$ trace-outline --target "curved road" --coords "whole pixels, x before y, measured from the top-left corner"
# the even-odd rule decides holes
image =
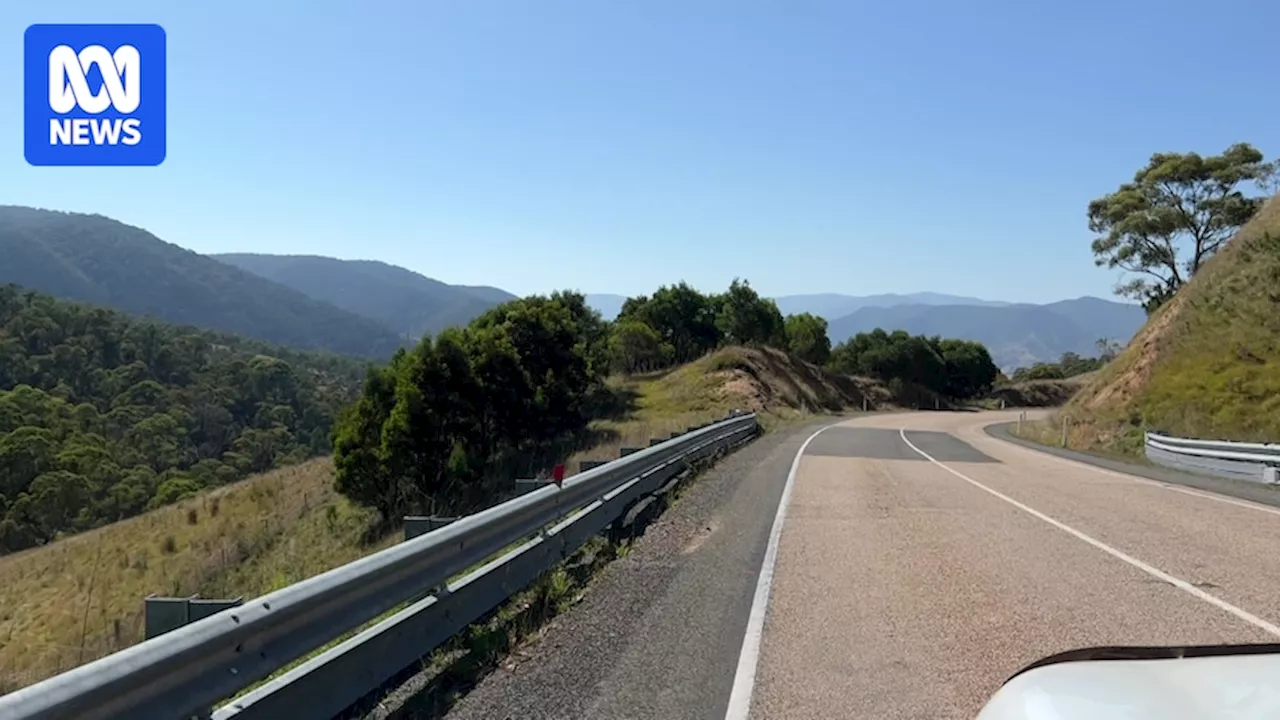
[[[1056,652],[1088,645],[1275,642],[1280,631],[1280,509],[1124,474],[1025,448],[990,436],[981,428],[1018,417],[1016,411],[997,413],[909,413],[862,416],[829,427],[766,437],[729,459],[717,474],[701,482],[590,591],[583,603],[556,621],[523,662],[489,676],[453,709],[449,717],[802,719],[807,718],[972,718],[1004,679],[1029,662]]]

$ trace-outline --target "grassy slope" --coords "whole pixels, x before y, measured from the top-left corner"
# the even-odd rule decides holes
[[[1137,455],[1141,453],[1143,427],[1183,436],[1246,441],[1280,441],[1280,299],[1280,202],[1274,199],[1216,256],[1208,262],[1169,304],[1159,310],[1117,359],[1104,368],[1063,410],[1072,423],[1071,447]]]
[[[319,459],[262,475],[138,517],[22,553],[0,557],[0,692],[9,691],[140,641],[143,633],[142,600],[148,594],[215,597],[254,597],[340,565],[397,542],[398,536],[366,538],[373,514],[352,505],[332,490],[332,460]],[[892,402],[888,391],[868,380],[835,376],[775,351],[729,348],[665,373],[613,381],[618,390],[634,395],[634,409],[626,418],[596,423],[605,441],[571,459],[615,459],[621,446],[646,446],[650,437],[665,435],[742,408],[759,411],[766,426],[791,423],[820,412],[861,406],[864,393],[878,407]]]
[[[142,599],[148,594],[216,597],[253,596],[283,586],[357,558],[395,539],[366,544],[363,536],[371,518],[370,512],[354,507],[332,490],[332,462],[325,458],[266,473],[183,502],[39,548],[0,558],[0,691],[10,690],[140,641],[143,634]]]

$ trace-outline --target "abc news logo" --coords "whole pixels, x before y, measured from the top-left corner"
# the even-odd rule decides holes
[[[137,110],[141,97],[141,57],[136,47],[123,44],[112,53],[101,45],[91,45],[78,52],[66,45],[58,45],[49,54],[49,105],[53,112],[64,115],[78,108],[83,112],[97,115],[112,107],[116,112],[127,115]],[[141,120],[137,118],[53,118],[49,119],[51,145],[117,145],[136,145],[142,140]],[[96,66],[102,77],[102,87],[95,93],[91,91],[88,80],[89,71]]]
[[[27,27],[24,43],[24,153],[31,165],[60,166],[112,165],[117,166],[161,165],[166,155],[166,32],[158,25],[93,24],[71,25],[43,24]]]

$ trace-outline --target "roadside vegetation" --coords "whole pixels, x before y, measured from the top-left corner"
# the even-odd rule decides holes
[[[638,377],[647,373],[684,372],[690,382],[718,383],[715,371],[738,369],[748,374],[777,357],[764,352],[748,362],[741,356],[720,355],[709,369],[670,370],[729,346],[780,349],[780,354],[826,361],[832,374],[869,376],[888,383],[891,396],[903,397],[912,392],[955,398],[974,398],[989,389],[998,372],[985,348],[977,343],[878,331],[861,334],[831,350],[824,321],[809,315],[784,318],[773,301],[760,297],[746,282],[735,280],[725,293],[706,295],[683,283],[626,301],[616,322],[605,322],[575,292],[511,301],[488,311],[463,328],[452,328],[396,355],[388,366],[370,371],[360,399],[341,417],[334,437],[338,491],[392,521],[408,513],[450,515],[470,513],[509,494],[511,477],[531,477],[569,454],[620,441],[621,430],[593,422],[635,417],[634,388],[607,380],[612,372]],[[682,428],[710,402],[706,391],[686,394],[695,404],[649,415]],[[793,394],[796,405],[818,411],[837,411],[850,403]]]
[[[1261,154],[1248,145],[1235,145],[1220,156],[1204,157],[1194,154],[1156,154],[1129,184],[1089,205],[1090,227],[1100,235],[1093,245],[1099,264],[1129,270],[1133,277],[1116,291],[1142,299],[1150,314],[1148,322],[1115,359],[1098,370],[1062,410],[1046,423],[1024,426],[1024,435],[1059,444],[1063,419],[1067,421],[1070,448],[1141,458],[1144,429],[1188,437],[1245,441],[1280,442],[1280,288],[1280,202],[1269,196],[1277,189],[1277,163],[1263,163]]]
[[[1112,341],[1101,339],[1097,344],[1100,353],[1095,357],[1084,357],[1072,352],[1063,353],[1058,361],[1053,363],[1037,363],[1031,367],[1017,368],[1010,377],[1000,376],[989,393],[978,405],[990,409],[1021,407],[1055,407],[1064,405],[1093,378],[1097,371],[1115,358],[1121,348]]]
[[[1263,153],[1247,143],[1236,143],[1217,156],[1202,156],[1197,153],[1154,153],[1147,164],[1136,172],[1132,181],[1121,185],[1117,190],[1089,203],[1087,210],[1089,230],[1097,235],[1091,245],[1096,265],[1125,271],[1128,277],[1116,287],[1116,294],[1141,301],[1149,314],[1174,297],[1229,240],[1241,228],[1255,216],[1271,194],[1280,189],[1280,160],[1265,162]]]
[[[441,332],[375,368],[354,360],[298,352],[187,328],[176,328],[10,288],[0,329],[3,376],[0,411],[2,458],[27,474],[6,474],[10,533],[22,519],[41,531],[0,558],[0,692],[15,689],[142,640],[145,596],[255,597],[397,543],[405,513],[466,513],[504,499],[514,491],[512,480],[565,462],[571,475],[582,459],[615,460],[620,450],[723,416],[731,409],[756,411],[767,428],[853,408],[930,407],[950,400],[919,380],[962,393],[996,375],[980,345],[880,333],[832,349],[821,318],[783,316],[742,281],[724,293],[705,295],[681,284],[632,301],[618,322],[605,322],[574,292],[527,298],[497,306],[465,327]],[[150,493],[126,509],[108,504],[126,477],[146,476]],[[969,386],[947,386],[939,373],[947,364],[973,372]],[[47,437],[38,463],[16,438]],[[85,444],[97,448],[93,463],[73,464]],[[254,437],[276,438],[269,451],[251,452]],[[58,508],[55,514],[34,515],[33,508]]]

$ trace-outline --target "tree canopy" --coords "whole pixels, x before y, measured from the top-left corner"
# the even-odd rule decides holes
[[[911,335],[904,331],[887,332],[881,328],[867,333],[860,333],[832,349],[829,364],[832,370],[845,374],[864,375],[892,381],[913,383],[950,397],[961,399],[978,396],[990,389],[999,373],[986,348],[978,342]]]
[[[1150,313],[1170,298],[1265,202],[1265,196],[1245,192],[1249,187],[1262,188],[1276,176],[1278,164],[1264,162],[1264,155],[1249,144],[1242,143],[1230,146],[1220,155],[1204,157],[1196,153],[1157,153],[1135,174],[1133,182],[1122,184],[1118,190],[1088,203],[1089,230],[1097,234],[1092,245],[1096,265],[1122,269],[1133,276],[1116,287],[1117,294],[1139,300]]]
[[[1098,344],[1100,353],[1097,357],[1084,357],[1072,352],[1063,353],[1058,361],[1053,363],[1037,363],[1030,367],[1017,368],[1010,379],[1014,382],[1030,380],[1059,379],[1069,378],[1099,369],[1112,359],[1119,350],[1114,343],[1101,339]]]
[[[625,320],[633,320],[644,324],[656,331],[662,342],[671,347],[671,363],[683,363],[692,361],[721,345],[722,337],[718,321],[719,307],[718,298],[703,294],[682,281],[679,285],[661,287],[650,296],[627,298],[617,319],[619,323]]]
[[[818,365],[824,365],[828,362],[831,352],[831,343],[827,333],[828,325],[826,319],[807,313],[786,316],[785,327],[786,348],[805,361]]]
[[[361,365],[355,361],[275,348],[239,338],[132,318],[122,313],[60,301],[10,285],[0,287],[0,551],[12,551],[48,542],[63,533],[85,530],[257,472],[329,451],[329,430],[339,409],[355,397]]]
[[[408,512],[455,513],[472,511],[511,491],[512,478],[536,471],[552,450],[574,440],[591,419],[590,398],[603,388],[609,337],[598,314],[586,307],[582,294],[557,293],[550,296],[534,296],[502,304],[479,317],[466,327],[447,330],[435,338],[424,338],[412,351],[400,351],[388,366],[369,372],[361,399],[343,415],[336,429],[335,451],[338,491],[393,518]]]

